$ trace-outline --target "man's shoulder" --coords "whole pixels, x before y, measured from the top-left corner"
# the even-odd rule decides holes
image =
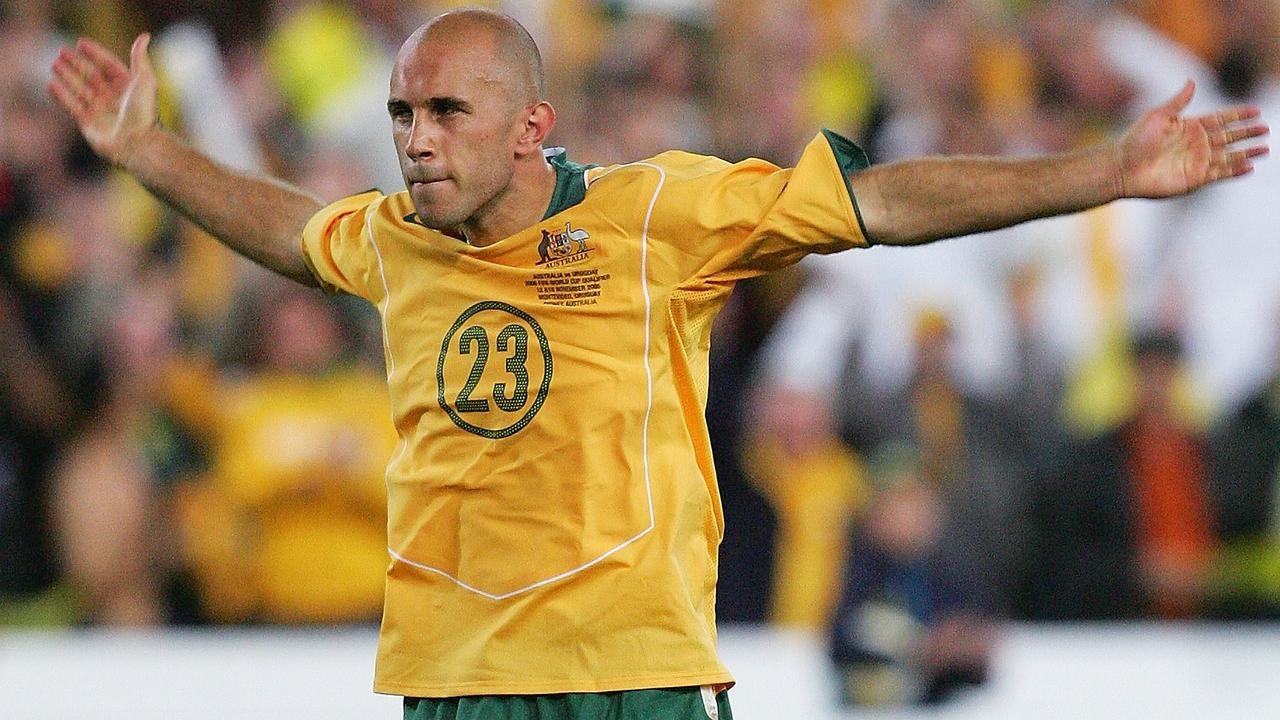
[[[357,211],[385,211],[393,214],[399,210],[407,208],[406,212],[412,211],[412,203],[407,191],[403,190],[389,194],[384,193],[380,188],[371,188],[362,192],[355,193],[329,202],[317,212],[317,215],[328,215],[336,213],[347,213]]]
[[[410,196],[407,190],[400,191],[385,195],[381,200],[381,204],[379,215],[385,220],[396,223],[411,222],[416,222],[415,210]]]
[[[670,150],[638,161],[594,168],[588,171],[587,182],[592,185],[601,180],[612,177],[612,183],[627,177],[632,179],[655,172],[666,182],[695,181],[723,174],[741,166],[756,164],[769,165],[763,161],[751,159],[734,164],[720,157],[681,150]]]
[[[721,171],[732,164],[719,157],[682,150],[668,150],[634,164],[647,164],[661,169],[669,176],[678,178],[697,177]]]
[[[407,190],[401,190],[385,195],[381,190],[373,189],[362,195],[353,197],[361,198],[371,227],[382,229],[405,229],[405,226],[425,227],[417,217],[412,200]]]
[[[420,237],[422,233],[435,234],[440,232],[427,227],[418,217],[407,189],[387,194],[375,188],[336,200],[318,211],[309,222],[307,232],[323,232],[325,228],[334,228],[339,220],[345,223],[343,233],[349,240],[358,241],[366,238],[376,245],[382,240],[408,236]]]

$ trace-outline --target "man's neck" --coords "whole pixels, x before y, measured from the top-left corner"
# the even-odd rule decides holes
[[[556,170],[539,154],[528,162],[519,164],[506,191],[494,199],[486,208],[457,227],[457,234],[469,244],[478,247],[490,245],[523,229],[535,224],[543,218],[550,203],[556,186]]]

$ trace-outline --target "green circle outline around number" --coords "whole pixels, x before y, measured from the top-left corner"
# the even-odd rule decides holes
[[[553,361],[548,341],[538,322],[529,314],[504,302],[489,300],[473,304],[458,317],[443,339],[437,365],[438,404],[459,428],[488,439],[501,439],[520,431],[530,422],[544,403],[548,393],[553,371]],[[457,330],[471,317],[486,310],[499,310],[509,313],[526,322],[532,329],[540,347],[545,365],[544,377],[531,407],[522,417],[510,426],[496,430],[475,426],[465,421],[445,399],[444,366],[450,343]]]

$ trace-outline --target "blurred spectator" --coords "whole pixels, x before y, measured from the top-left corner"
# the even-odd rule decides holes
[[[716,596],[716,617],[725,622],[765,622],[769,620],[776,586],[777,537],[780,520],[778,511],[749,472],[742,451],[748,436],[749,419],[756,410],[751,400],[750,379],[755,358],[764,335],[756,321],[761,304],[750,282],[736,291],[714,324],[708,383],[708,424],[725,521],[726,532],[719,547],[720,579]]]
[[[1133,342],[1136,367],[1134,403],[1125,423],[1076,447],[1060,473],[1051,475],[1035,493],[1030,513],[1033,526],[1034,560],[1025,581],[1022,613],[1033,619],[1114,619],[1156,615],[1170,618],[1189,617],[1201,612],[1206,574],[1216,543],[1209,504],[1203,435],[1187,417],[1186,392],[1178,386],[1186,377],[1176,336],[1167,333],[1141,335]]]
[[[873,15],[870,21],[878,23],[868,38],[872,67],[878,72],[880,104],[864,135],[865,148],[873,161],[880,162],[931,154],[1000,153],[1012,149],[1004,146],[1029,110],[1034,84],[1027,57],[1018,38],[993,5],[969,0],[949,0],[942,2],[872,3]]]
[[[68,446],[54,473],[52,507],[66,580],[77,592],[85,621],[107,625],[153,625],[167,620],[163,594],[165,569],[162,565],[165,547],[171,542],[170,517],[160,489],[160,465],[147,452],[165,431],[159,414],[165,402],[166,383],[177,362],[178,345],[170,279],[158,269],[139,276],[111,317],[103,352],[106,364],[104,397],[81,432]]]
[[[795,522],[810,536],[841,532],[858,507],[862,493],[850,460],[839,460],[830,445],[837,435],[865,456],[901,442],[918,448],[919,471],[947,506],[947,562],[985,591],[984,601],[992,610],[1004,610],[1011,590],[1009,581],[1019,563],[1025,524],[1018,513],[1031,473],[1043,471],[1044,457],[1059,454],[1055,420],[1059,401],[1055,390],[1025,376],[1001,395],[983,396],[968,392],[956,379],[951,327],[945,316],[932,309],[917,316],[914,344],[916,355],[911,380],[905,388],[886,393],[861,382],[860,345],[853,345],[840,388],[820,400],[804,386],[787,383],[795,369],[773,369],[775,385],[770,385],[761,404],[764,435],[786,454],[772,462],[773,470],[760,476],[772,489],[771,496],[784,507],[803,507],[803,496],[826,512],[799,516]],[[829,327],[842,318],[828,314],[821,322]],[[840,557],[830,551],[844,548],[828,545],[822,557]],[[783,328],[780,339],[789,337],[790,328]],[[809,600],[821,605],[821,593]],[[832,332],[822,332],[821,338],[836,337]],[[862,549],[854,545],[849,551],[856,555]],[[803,302],[796,309],[814,310]],[[789,349],[781,357],[797,354]],[[779,576],[793,576],[784,569]]]
[[[1225,539],[1247,538],[1267,533],[1273,509],[1273,500],[1280,471],[1280,375],[1245,403],[1218,427],[1214,435],[1212,463],[1218,527]]]
[[[1214,427],[1210,446],[1210,482],[1217,531],[1222,542],[1210,580],[1210,612],[1214,617],[1280,619],[1280,373],[1279,369],[1270,382]]]
[[[1223,4],[1217,0],[1132,0],[1127,4],[1132,5],[1137,14],[1159,31],[1207,62],[1213,62],[1221,58],[1224,53],[1222,27],[1228,21],[1224,14]]]
[[[259,306],[256,327],[249,336],[255,338],[255,362],[243,373],[227,373],[210,388],[189,388],[190,418],[206,439],[209,472],[181,489],[178,518],[201,607],[216,622],[363,622],[376,620],[380,614],[386,561],[384,468],[394,446],[384,379],[375,371],[344,359],[341,327],[334,307],[311,290],[279,286]]]
[[[840,559],[846,556],[849,525],[867,501],[868,493],[861,464],[845,445],[819,425],[808,429],[795,422],[788,425],[774,424],[766,432],[782,429],[780,435],[756,435],[744,449],[746,464],[754,486],[760,489],[778,514],[778,530],[775,554],[775,576],[771,591],[769,620],[774,623],[820,629],[827,623],[839,593]],[[789,407],[806,407],[802,402],[787,404],[788,398],[768,398],[761,401]],[[812,430],[813,435],[792,436]]]
[[[879,415],[885,428],[881,433],[919,448],[920,471],[925,482],[935,487],[946,507],[945,554],[956,571],[968,574],[976,586],[984,589],[986,606],[1003,610],[1009,593],[1007,578],[1012,574],[1015,554],[1022,544],[1024,524],[1016,512],[1021,491],[1035,462],[1029,454],[1043,440],[1033,435],[1042,423],[1023,424],[1014,422],[1020,417],[1014,401],[1025,399],[1007,395],[984,397],[966,392],[954,377],[950,328],[943,314],[925,311],[917,322],[916,359],[913,381],[904,393],[886,403]]]
[[[51,6],[34,2],[22,13],[9,6],[0,18],[0,211],[0,324],[6,347],[0,354],[0,509],[0,622],[66,623],[76,617],[64,587],[55,585],[59,573],[49,513],[48,476],[70,435],[82,421],[96,394],[95,320],[101,317],[86,300],[92,295],[93,261],[92,240],[109,232],[79,225],[69,212],[81,200],[86,213],[102,209],[101,168],[80,145],[39,88],[44,82],[35,66],[54,45]]]
[[[28,615],[31,622],[53,622],[65,618],[57,607],[50,606],[41,611],[42,593],[54,580],[44,509],[45,501],[43,479],[60,431],[71,421],[73,405],[66,389],[19,320],[16,304],[0,284],[0,332],[6,340],[0,354],[0,533],[0,625],[8,617],[13,622],[27,622],[18,615]]]
[[[1203,432],[1178,401],[1187,397],[1177,386],[1186,373],[1176,335],[1143,335],[1134,342],[1138,385],[1136,413],[1123,430],[1128,447],[1127,468],[1131,478],[1135,511],[1135,534],[1140,573],[1147,591],[1148,608],[1163,617],[1185,617],[1200,611],[1203,576],[1216,542],[1207,492],[1206,447]]]
[[[1014,264],[1029,264],[1041,278],[1036,316],[1045,343],[1057,357],[1065,379],[1066,415],[1072,431],[1086,437],[1112,427],[1127,413],[1131,398],[1126,395],[1132,359],[1128,356],[1130,328],[1145,329],[1181,319],[1167,317],[1173,282],[1168,257],[1168,225],[1179,220],[1183,207],[1123,200],[1093,211],[1026,226],[1032,242],[1010,250]],[[1036,146],[1052,151],[1067,152],[1114,131],[1138,109],[1160,100],[1181,84],[1198,65],[1191,55],[1113,5],[1072,0],[1031,4],[1025,13],[1023,33],[1033,53],[1041,85],[1037,95],[1035,122],[1024,136]]]
[[[559,131],[558,138],[568,131],[577,135],[569,149],[575,156],[599,164],[628,162],[676,147],[693,151],[710,148],[703,70],[706,65],[700,56],[707,52],[701,28],[661,15],[627,15],[607,31],[604,54],[598,59],[583,91],[583,101],[590,101],[595,112],[581,113],[581,117],[566,117],[567,127]]]
[[[402,182],[390,139],[391,126],[385,108],[388,81],[394,57],[394,49],[407,33],[396,29],[397,39],[384,38],[366,19],[388,20],[383,3],[375,3],[373,7],[384,11],[362,16],[357,3],[308,2],[276,5],[279,12],[262,49],[267,68],[294,120],[298,121],[309,139],[351,147],[361,175],[361,189],[373,187],[397,188]]]
[[[718,4],[716,34],[714,38],[714,73],[712,77],[711,124],[717,154],[730,160],[757,157],[782,165],[792,163],[813,134],[813,123],[807,115],[806,82],[816,48],[815,4],[800,0],[746,0]]]
[[[1280,356],[1280,340],[1274,330],[1274,308],[1280,307],[1280,245],[1273,239],[1280,221],[1280,166],[1260,162],[1254,175],[1223,192],[1208,192],[1191,197],[1185,215],[1169,227],[1173,246],[1171,254],[1183,288],[1187,353],[1196,381],[1206,389],[1214,415],[1221,417],[1232,413],[1270,381]],[[1212,4],[1222,9],[1224,51],[1213,70],[1218,78],[1204,89],[1212,90],[1215,85],[1230,101],[1256,104],[1271,119],[1280,113],[1280,7],[1270,0],[1214,0]]]
[[[878,490],[867,515],[855,534],[843,592],[832,623],[831,654],[840,677],[842,700],[849,705],[883,708],[915,703],[934,704],[945,700],[959,688],[985,681],[992,646],[993,624],[980,598],[983,592],[976,578],[950,563],[943,552],[946,511],[938,488],[930,479],[917,453],[902,446],[886,446],[872,461],[872,474]]]

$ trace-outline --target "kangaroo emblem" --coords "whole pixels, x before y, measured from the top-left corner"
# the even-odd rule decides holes
[[[585,241],[591,236],[584,230],[571,228],[570,223],[566,222],[563,231],[551,232],[545,229],[541,231],[541,239],[538,245],[539,260],[537,264],[543,264],[571,255],[586,252],[590,249]]]

